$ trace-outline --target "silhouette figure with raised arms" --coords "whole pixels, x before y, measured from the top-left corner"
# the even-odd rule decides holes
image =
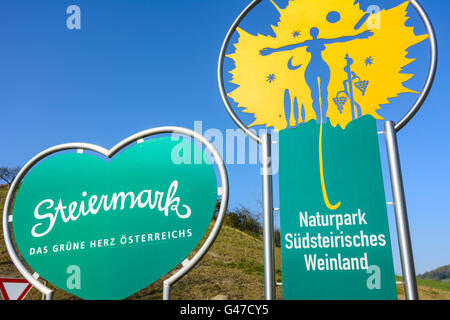
[[[278,52],[292,50],[301,47],[307,47],[306,49],[311,55],[311,59],[305,71],[305,80],[311,91],[311,97],[313,101],[313,108],[317,114],[317,123],[326,123],[327,120],[323,118],[323,112],[327,113],[328,107],[328,88],[330,80],[330,68],[323,58],[322,53],[326,48],[326,44],[341,43],[359,39],[366,39],[373,36],[373,32],[368,30],[354,36],[345,36],[333,39],[324,39],[318,38],[320,30],[315,27],[310,29],[310,34],[313,39],[296,44],[289,45],[274,49],[275,48],[265,48],[259,51],[261,55],[266,56]]]

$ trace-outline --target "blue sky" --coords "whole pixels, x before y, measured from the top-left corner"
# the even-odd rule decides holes
[[[170,125],[194,128],[194,121],[202,121],[203,129],[217,128],[222,131],[236,128],[220,100],[216,77],[217,60],[224,37],[230,25],[250,0],[158,0],[76,1],[50,0],[34,1],[19,0],[0,2],[0,99],[2,142],[0,166],[23,165],[37,153],[49,147],[66,142],[89,142],[109,148],[130,135],[149,128]],[[432,20],[437,33],[440,59],[436,82],[428,99],[420,113],[399,135],[399,139],[413,245],[417,272],[421,273],[450,263],[450,204],[446,201],[450,196],[450,131],[447,126],[450,113],[447,94],[450,88],[448,55],[450,48],[448,43],[450,2],[444,0],[421,0],[422,4]],[[230,208],[244,205],[257,211],[261,185],[258,165],[233,165],[228,166],[231,190]],[[278,16],[270,2],[266,0],[244,23],[244,27],[261,33],[270,32],[268,22],[276,23]],[[409,52],[419,59],[406,70],[417,73],[418,77],[409,83],[412,88],[420,91],[428,61],[427,45],[421,45]],[[394,102],[385,114],[385,118],[396,120],[414,101],[414,96],[402,96]],[[66,26],[66,7],[76,3],[81,9],[81,30],[68,30]],[[396,271],[400,272],[393,211],[389,208],[389,215]],[[388,202],[391,197],[383,140],[380,140]],[[287,5],[287,0],[278,0],[280,7]],[[278,202],[276,189],[275,207]],[[381,1],[387,5],[393,1]],[[361,0],[363,6],[369,1]]]

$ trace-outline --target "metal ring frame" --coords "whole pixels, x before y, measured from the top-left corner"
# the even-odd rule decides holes
[[[223,223],[225,217],[228,204],[229,192],[228,175],[223,161],[219,153],[211,143],[201,135],[191,130],[184,128],[169,126],[146,130],[136,134],[124,140],[109,150],[92,144],[82,143],[72,143],[59,145],[48,149],[42,152],[29,161],[21,170],[14,181],[7,195],[3,212],[3,231],[6,247],[12,261],[18,270],[24,277],[28,281],[44,295],[47,300],[53,299],[53,290],[45,286],[32,275],[19,258],[12,240],[10,224],[9,218],[11,214],[13,199],[15,194],[19,188],[21,181],[32,168],[41,160],[58,152],[69,150],[89,150],[105,156],[111,158],[127,146],[141,139],[160,134],[167,134],[172,133],[179,134],[193,138],[199,142],[211,152],[218,167],[222,185],[222,199],[218,215],[215,224],[206,241],[189,263],[183,266],[179,271],[164,282],[164,290],[184,276],[187,273],[199,262],[209,249],[217,237]]]
[[[426,82],[421,94],[412,108],[408,112],[395,126],[395,131],[400,131],[416,114],[420,109],[425,101],[431,89],[436,74],[438,57],[437,52],[437,41],[433,27],[429,18],[420,4],[415,0],[409,0],[410,4],[415,8],[422,20],[426,28],[429,37],[431,58],[430,59],[430,66]],[[241,22],[254,7],[259,4],[263,0],[255,0],[247,6],[233,23],[226,36],[221,49],[218,65],[218,80],[219,88],[222,100],[230,116],[236,124],[239,127],[251,138],[257,142],[262,144],[262,139],[249,129],[238,117],[234,111],[228,99],[224,85],[223,74],[223,68],[226,51],[233,35]]]

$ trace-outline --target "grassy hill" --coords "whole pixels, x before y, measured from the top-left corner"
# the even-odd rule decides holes
[[[258,300],[263,299],[264,286],[263,279],[264,272],[263,259],[263,246],[261,240],[228,226],[224,226],[214,245],[201,262],[187,275],[172,287],[172,299],[223,299],[238,300],[243,299]],[[420,298],[430,300],[450,300],[450,284],[427,280],[419,279]],[[0,233],[0,277],[9,277],[20,276],[10,261],[5,248],[2,233]],[[162,299],[162,282],[166,277],[158,281],[128,299]],[[281,283],[281,253],[279,248],[276,248],[276,280]],[[55,299],[75,299],[77,298],[56,288],[55,293]],[[33,288],[26,299],[41,299],[41,294]],[[3,204],[7,189],[0,189],[0,209],[3,210]],[[399,299],[404,299],[403,285],[398,285]],[[277,298],[282,299],[282,292],[281,287],[277,287]]]
[[[448,266],[443,266],[431,271],[427,272],[422,275],[419,276],[420,279],[437,281],[441,282],[445,282],[449,284],[450,284],[450,265],[446,265]]]

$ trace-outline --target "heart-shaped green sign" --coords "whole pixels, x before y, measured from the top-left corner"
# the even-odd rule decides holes
[[[13,231],[17,247],[30,267],[51,283],[64,290],[84,299],[122,299],[133,294],[157,280],[174,268],[191,253],[207,231],[212,218],[217,198],[217,183],[214,167],[207,163],[196,164],[176,160],[179,141],[173,141],[169,136],[151,139],[126,149],[109,160],[86,153],[59,153],[43,159],[24,178],[15,199],[13,209]],[[192,154],[203,154],[203,149],[191,142]]]

